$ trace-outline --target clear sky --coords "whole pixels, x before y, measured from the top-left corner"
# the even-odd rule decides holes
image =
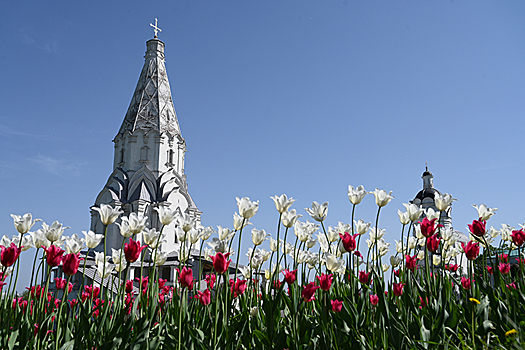
[[[327,226],[349,221],[351,206],[346,193],[348,184],[392,190],[395,198],[382,212],[379,227],[388,229],[387,241],[398,240],[401,228],[396,214],[422,187],[421,176],[427,161],[437,189],[459,199],[453,206],[453,226],[461,232],[477,215],[472,203],[500,208],[487,224],[499,228],[502,222],[515,226],[523,222],[525,169],[523,140],[525,101],[525,1],[384,1],[278,0],[120,1],[0,1],[0,175],[2,194],[0,205],[0,235],[16,233],[9,215],[29,212],[49,223],[57,220],[70,227],[67,236],[90,228],[89,209],[112,171],[113,139],[123,121],[144,61],[145,42],[154,36],[149,24],[158,18],[166,54],[166,65],[179,122],[188,147],[186,166],[190,193],[202,213],[202,224],[232,227],[236,196],[260,200],[260,211],[253,219],[254,226],[275,234],[278,215],[270,196],[284,193],[297,199],[295,207],[302,215],[312,201],[330,201]],[[373,222],[377,208],[371,195],[358,206],[356,217]],[[251,239],[245,235],[242,259]],[[30,266],[31,254],[25,253],[26,267]]]

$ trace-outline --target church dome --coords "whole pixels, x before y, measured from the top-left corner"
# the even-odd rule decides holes
[[[437,189],[433,188],[426,188],[422,190],[418,192],[418,193],[414,199],[418,199],[421,201],[426,198],[431,198],[433,201],[436,193],[441,194]]]

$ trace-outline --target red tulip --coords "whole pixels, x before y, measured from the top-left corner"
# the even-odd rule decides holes
[[[79,255],[78,253],[76,254],[68,254],[63,257],[63,270],[66,275],[70,276],[76,274],[78,270],[81,259],[80,260]]]
[[[159,278],[158,282],[159,286],[159,289],[163,289],[165,285],[165,283],[168,281],[165,279]]]
[[[331,273],[330,275],[324,274],[319,275],[321,276],[317,276],[317,277],[319,281],[320,288],[324,291],[328,291],[330,288],[332,283],[333,277],[333,276]]]
[[[503,254],[499,255],[499,257],[500,258],[502,262],[507,263],[508,261],[508,259],[509,255],[507,254]]]
[[[435,226],[435,222],[438,218],[431,219],[433,220],[427,220],[429,219],[425,217],[420,223],[421,233],[427,238],[433,235],[434,235],[436,228],[441,226],[442,225]]]
[[[510,273],[510,264],[508,263],[500,263],[498,267],[500,272],[505,275],[509,273]]]
[[[456,272],[458,270],[459,266],[460,265],[454,264],[450,264],[452,265],[445,265],[445,268],[450,271],[452,272]]]
[[[9,247],[5,247],[0,245],[1,252],[0,253],[0,263],[5,267],[9,267],[13,265],[16,261],[18,258],[22,250],[22,247],[19,248],[15,243],[11,243]]]
[[[405,255],[406,261],[406,268],[413,272],[414,272],[417,267],[417,255],[412,256],[412,257],[408,255]]]
[[[134,240],[130,238],[129,243],[126,243],[124,247],[124,252],[126,260],[131,263],[134,262],[139,259],[141,253],[143,249],[147,247],[147,245],[141,245],[139,241],[134,241]]]
[[[225,273],[228,269],[231,262],[231,260],[228,260],[230,253],[222,254],[224,253],[219,252],[214,256],[209,256],[212,260],[214,269],[215,270],[217,274],[221,274]]]
[[[125,292],[127,293],[131,293],[133,290],[133,280],[127,280],[126,283],[125,288]]]
[[[487,271],[489,274],[493,274],[493,268],[490,266],[486,266]]]
[[[51,267],[59,266],[63,259],[63,254],[65,251],[54,245],[51,245],[49,248],[43,247],[46,253],[46,260],[47,264]]]
[[[525,233],[523,229],[518,230],[512,231],[511,237],[514,244],[519,247],[525,242]]]
[[[461,280],[462,287],[466,290],[470,290],[471,288],[472,280],[464,277],[462,277]]]
[[[379,300],[378,296],[375,293],[374,295],[370,295],[369,300],[370,298],[370,303],[374,306],[376,306],[378,304]]]
[[[511,283],[506,285],[506,287],[510,289],[510,288],[517,289],[515,282],[513,282]]]
[[[403,287],[406,285],[403,283],[394,283],[392,284],[393,290],[394,295],[399,296],[401,296],[403,293]]]
[[[302,297],[305,302],[309,302],[315,299],[315,291],[321,287],[317,286],[316,286],[314,282],[310,282],[308,285],[304,286],[303,290],[301,294]]]
[[[441,238],[437,236],[439,235],[437,234],[435,234],[427,238],[426,247],[427,245],[427,250],[433,253],[437,251],[438,250]]]
[[[367,273],[364,271],[359,271],[359,281],[364,284],[368,284],[370,281],[370,277],[369,279],[371,272]]]
[[[472,222],[473,223],[468,225],[469,228],[471,233],[476,236],[478,237],[482,237],[485,234],[486,230],[486,221],[480,220],[475,220]]]
[[[193,271],[187,267],[183,267],[183,268],[179,273],[178,279],[179,283],[183,288],[186,287],[190,290],[192,290],[193,286]]]
[[[474,243],[471,241],[469,241],[466,246],[462,241],[461,245],[464,251],[467,258],[467,259],[472,260],[476,259],[479,254],[479,243]]]
[[[336,300],[331,300],[332,310],[334,312],[340,312],[342,309],[342,301]]]
[[[210,274],[212,275],[207,275],[205,278],[209,290],[213,289],[214,285],[216,281],[216,275],[214,274]]]
[[[282,271],[285,276],[284,279],[288,285],[292,285],[295,281],[296,279],[297,269],[292,271],[287,270],[289,269],[285,269]]]
[[[355,237],[359,236],[359,234],[350,235],[347,231],[343,234],[339,233],[343,246],[347,252],[351,252],[356,249],[356,244]]]
[[[66,285],[66,279],[60,278],[55,278],[55,285],[58,290],[64,290]]]
[[[195,296],[195,298],[199,300],[200,303],[205,306],[210,304],[211,300],[211,294],[209,289],[206,289],[204,292],[200,291],[198,291],[198,295]]]
[[[233,293],[235,298],[236,297],[239,295],[241,295],[245,292],[247,285],[246,286],[247,281],[246,280],[242,280],[236,279],[235,284],[232,278],[229,282],[230,283],[231,291],[232,295]]]

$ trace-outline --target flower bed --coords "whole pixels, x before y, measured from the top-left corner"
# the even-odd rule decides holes
[[[167,253],[162,251],[163,232],[146,229],[147,218],[133,214],[120,220],[120,230],[125,239],[120,250],[96,254],[95,259],[99,281],[84,285],[75,299],[68,298],[73,276],[85,275],[86,260],[81,261],[81,251],[90,251],[101,244],[103,237],[87,231],[85,239],[62,236],[64,228],[57,222],[29,233],[35,222],[30,215],[13,216],[18,235],[11,239],[4,237],[0,243],[1,255],[0,285],[3,292],[0,307],[0,348],[71,349],[316,349],[522,348],[525,324],[524,269],[521,248],[525,240],[524,229],[515,230],[505,225],[500,230],[486,229],[486,222],[496,211],[483,205],[478,207],[478,217],[470,226],[470,241],[459,245],[453,232],[439,224],[442,213],[451,205],[452,196],[436,194],[436,211],[424,211],[414,204],[405,204],[407,212],[398,212],[402,226],[401,236],[389,266],[382,261],[389,248],[384,238],[385,231],[378,228],[381,211],[393,197],[382,189],[373,191],[378,209],[374,227],[362,220],[354,221],[356,207],[367,193],[363,188],[349,186],[349,198],[353,206],[351,223],[324,229],[329,205],[315,202],[306,211],[315,222],[300,222],[297,212],[290,208],[294,201],[284,195],[273,197],[279,216],[279,228],[275,239],[262,230],[252,229],[251,234],[253,246],[248,252],[248,266],[239,266],[239,253],[232,265],[233,237],[238,237],[238,252],[246,225],[257,212],[259,204],[246,198],[238,199],[239,213],[234,214],[234,230],[218,227],[218,237],[208,244],[215,250],[203,249],[213,265],[213,271],[201,279],[202,263],[198,262],[197,276],[191,268],[190,253],[194,244],[208,240],[213,232],[211,228],[200,227],[187,215],[178,216],[161,206],[158,211],[163,226],[177,225],[180,263],[176,282],[171,286],[159,277],[157,268],[166,262]],[[15,297],[21,252],[32,247],[44,250],[43,259],[34,261],[30,285],[24,297]],[[106,231],[123,214],[118,209],[102,205],[98,210]],[[147,268],[135,281],[128,278],[130,264],[138,261]],[[51,293],[51,269],[60,266],[66,278],[57,277]],[[269,238],[271,252],[258,247]],[[365,246],[360,239],[368,232]],[[8,284],[3,283],[9,274],[13,274]],[[142,241],[133,238],[142,232]],[[99,283],[104,280],[119,285]]]

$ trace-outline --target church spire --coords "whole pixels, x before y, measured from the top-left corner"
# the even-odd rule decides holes
[[[165,66],[164,43],[157,38],[156,35],[160,29],[155,25],[155,34],[155,38],[147,41],[147,50],[145,56],[145,62],[129,107],[117,137],[127,132],[133,133],[135,130],[140,129],[146,133],[151,130],[155,130],[161,134],[168,133],[173,137],[180,134],[180,129],[172,99],[170,87]]]

